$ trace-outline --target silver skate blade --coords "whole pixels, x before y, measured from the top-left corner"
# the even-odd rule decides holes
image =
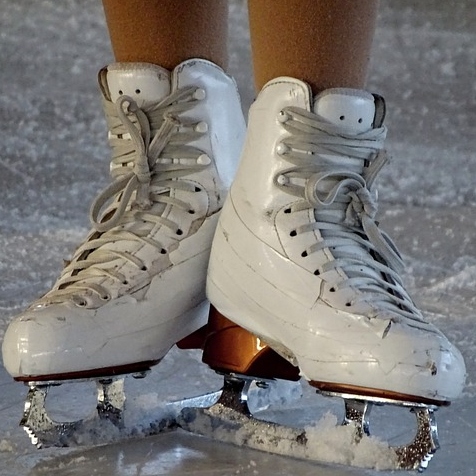
[[[86,418],[74,421],[56,421],[49,416],[45,404],[49,389],[53,386],[70,383],[70,381],[54,382],[30,382],[22,419],[20,424],[29,436],[32,443],[39,448],[54,447],[66,447],[107,442],[117,438],[121,439],[133,436],[136,432],[145,436],[153,435],[177,427],[176,417],[185,406],[211,406],[220,398],[221,390],[203,395],[180,400],[166,404],[160,410],[159,417],[151,415],[151,419],[145,427],[137,427],[125,428],[124,419],[125,394],[124,389],[124,378],[119,379],[101,379],[96,381],[97,387],[97,402],[96,411]],[[79,379],[71,382],[77,383]]]
[[[178,427],[176,419],[183,409],[189,407],[208,407],[215,404],[222,396],[222,390],[212,392],[163,404],[147,413],[140,413],[140,419],[137,419],[137,412],[127,426],[124,421],[124,409],[125,401],[124,376],[119,379],[97,379],[97,404],[96,411],[88,417],[77,421],[56,421],[48,415],[45,404],[50,387],[74,382],[74,384],[82,380],[66,381],[30,382],[28,396],[26,400],[24,413],[21,423],[31,440],[38,448],[54,446],[60,447],[97,444],[119,440],[139,435],[148,436],[173,429]],[[272,402],[273,389],[277,388],[275,381],[268,384],[255,385],[252,390],[256,409],[266,409]],[[297,390],[280,392],[279,389],[273,393],[280,395],[278,402],[289,401],[301,395]],[[142,377],[142,375],[134,375],[134,377]]]
[[[419,403],[394,400],[382,398],[368,398],[355,395],[319,392],[331,396],[339,396],[343,398],[345,403],[345,415],[343,425],[355,424],[358,439],[365,438],[371,435],[370,426],[370,413],[373,405],[390,405],[409,408],[416,418],[417,422],[417,428],[416,433],[412,441],[405,445],[399,446],[390,446],[389,449],[394,453],[395,463],[395,469],[425,471],[435,452],[440,448],[438,436],[436,420],[434,412],[439,408],[435,406]]]
[[[251,393],[253,412],[262,411],[274,404],[285,404],[290,403],[302,397],[302,390],[299,382],[291,382],[275,380],[263,381],[236,374],[227,375],[226,382],[229,379],[234,379],[246,381],[246,397],[244,397],[244,392],[240,392],[240,398],[248,399],[248,393]],[[198,396],[185,398],[167,403],[166,408],[171,414],[177,417],[182,409],[191,407],[200,408],[204,408],[209,407],[217,403],[222,397],[223,389]],[[230,395],[234,395],[233,391]]]
[[[179,426],[184,430],[220,441],[271,453],[318,462],[343,464],[367,468],[399,470],[425,469],[434,453],[439,448],[434,413],[435,407],[419,403],[394,401],[373,398],[374,401],[367,401],[362,397],[346,395],[346,414],[343,424],[339,425],[336,419],[329,415],[324,416],[318,424],[304,429],[285,426],[253,417],[248,407],[248,396],[249,380],[227,376],[220,400],[209,408],[185,408],[177,419]],[[409,445],[393,447],[369,436],[370,430],[369,414],[373,404],[389,404],[407,407],[416,415],[418,428],[414,439]]]
[[[223,391],[221,390],[216,391],[201,395],[192,397],[188,397],[183,399],[170,402],[166,404],[166,409],[172,416],[177,417],[183,409],[189,407],[193,407],[202,408],[211,406],[215,404],[219,399]]]
[[[233,374],[228,377],[246,381],[246,401],[248,398],[248,392],[250,392],[252,401],[252,407],[255,412],[264,410],[275,404],[285,404],[290,403],[302,397],[302,390],[299,382],[290,382],[273,380],[267,381],[257,381],[251,378]],[[197,408],[203,408],[210,407],[218,402],[222,397],[223,389],[216,391],[167,403],[166,408],[170,414],[176,418],[183,409],[192,407]],[[240,392],[240,398],[244,398],[244,392]]]
[[[181,428],[187,431],[216,439],[220,441],[263,451],[290,456],[305,458],[307,441],[305,431],[257,419],[252,416],[248,406],[248,393],[255,379],[248,377],[233,375],[225,375],[224,384],[220,398],[217,403],[208,408],[184,408],[178,417],[177,422]],[[258,387],[267,390],[274,385],[274,381],[266,382],[258,382]],[[279,403],[286,403],[286,399],[281,398]],[[295,395],[291,394],[291,399],[295,399]]]
[[[75,421],[59,422],[54,420],[48,415],[45,404],[49,388],[53,385],[58,385],[66,382],[30,382],[28,395],[25,403],[24,412],[20,424],[29,436],[32,443],[39,448],[54,446],[63,447],[78,444],[75,438],[76,434],[84,434],[88,428],[94,428],[99,420],[103,422],[109,422],[114,426],[120,428],[123,424],[122,419],[125,397],[123,388],[124,378],[114,379],[97,379],[97,403],[96,412],[87,418]]]
[[[186,408],[182,411],[177,420],[180,427],[187,431],[224,442],[282,455],[305,458],[307,440],[305,431],[282,426],[277,424],[259,420],[227,406],[218,403],[209,408]]]
[[[396,461],[396,469],[424,471],[435,453],[440,447],[438,439],[437,426],[434,412],[437,407],[430,406],[424,407],[419,406],[410,408],[410,411],[415,414],[417,422],[417,430],[413,441],[405,445],[394,447],[390,445],[390,449],[395,453]],[[369,417],[373,402],[366,402],[359,400],[353,400],[345,399],[345,416],[343,424],[346,425],[352,423],[356,425],[358,438],[362,438],[365,436],[370,436],[370,428]],[[409,406],[409,404],[400,405],[397,403],[391,403],[397,406]]]

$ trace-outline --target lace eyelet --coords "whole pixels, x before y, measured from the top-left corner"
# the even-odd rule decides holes
[[[148,271],[148,267],[145,265],[144,264],[141,268],[141,271]]]
[[[167,250],[163,248],[162,248],[160,252],[162,254],[167,254]]]
[[[319,276],[320,275],[320,271],[317,269],[316,269],[313,274],[316,276]]]
[[[86,307],[87,305],[87,301],[85,299],[81,299],[77,301],[74,301],[77,306],[80,307]]]
[[[106,295],[101,296],[101,300],[105,301],[109,301],[111,298],[112,297],[108,294],[104,294]]]
[[[301,257],[307,257],[308,255],[307,251],[303,251],[301,254]]]
[[[179,228],[176,232],[177,235],[183,235],[183,231],[180,229]]]
[[[287,122],[288,118],[289,120],[289,116],[284,110],[280,110],[277,117],[278,122],[283,123]]]
[[[291,238],[292,237],[295,237],[297,234],[296,230],[292,230],[290,233]]]
[[[284,213],[288,214],[291,213],[291,208],[288,208],[284,210]]]
[[[281,142],[277,144],[276,149],[275,149],[277,154],[281,156],[285,154],[285,153],[289,151],[289,147],[285,144]]]
[[[336,290],[334,287],[331,287],[329,290],[329,292],[333,293],[337,291]]]
[[[195,187],[194,191],[197,192],[201,192],[201,188],[199,187]]]
[[[208,124],[204,121],[202,121],[194,125],[194,130],[199,133],[204,133],[208,132]]]
[[[197,159],[197,164],[202,165],[208,165],[212,162],[211,161],[210,157],[206,154],[201,154]]]
[[[194,99],[199,100],[204,100],[206,97],[206,91],[203,89],[202,88],[198,88],[193,94]]]
[[[188,209],[188,213],[192,215],[196,213],[195,210],[190,209],[189,211]]]
[[[352,303],[350,302],[346,302],[345,305],[347,307],[351,307],[352,305]]]

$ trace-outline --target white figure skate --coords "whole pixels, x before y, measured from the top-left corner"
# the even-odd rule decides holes
[[[43,405],[49,386],[73,380],[96,379],[98,383],[98,415],[121,425],[123,399],[122,376],[129,373],[139,376],[159,362],[173,345],[205,324],[208,307],[205,294],[206,273],[213,233],[243,144],[245,124],[235,83],[217,66],[207,61],[194,59],[181,64],[171,73],[159,67],[140,63],[114,64],[100,72],[99,79],[103,95],[112,151],[111,174],[114,181],[96,199],[91,209],[92,232],[75,253],[51,291],[11,322],[4,339],[3,356],[5,367],[14,379],[30,385],[23,424],[37,445],[69,445],[82,422],[56,423],[49,418]]]
[[[417,414],[418,430],[414,441],[406,446],[394,448],[395,468],[424,468],[438,446],[433,410],[459,396],[464,383],[465,368],[462,356],[434,326],[425,321],[404,289],[399,273],[403,261],[394,245],[375,223],[376,195],[372,190],[374,179],[385,161],[383,146],[385,136],[383,99],[361,91],[346,89],[327,90],[313,99],[307,84],[291,78],[278,78],[265,86],[250,111],[247,139],[240,166],[221,214],[213,244],[208,274],[207,293],[213,306],[211,323],[218,329],[212,337],[213,342],[224,340],[228,343],[216,352],[217,345],[205,346],[204,361],[227,375],[221,404],[206,411],[216,427],[220,419],[243,426],[250,416],[246,406],[246,376],[259,378],[299,378],[299,373],[322,394],[344,397],[346,404],[345,423],[355,422],[358,438],[369,432],[368,414],[373,403],[407,406]],[[275,438],[274,427],[254,420],[251,431],[243,438],[250,447],[264,448],[263,441]],[[293,454],[307,457],[305,433],[296,431]],[[251,350],[247,358],[244,352],[233,355],[225,351],[247,340]],[[198,414],[188,412],[182,424],[192,430]],[[287,362],[287,369],[279,362],[277,354]],[[236,441],[235,431],[230,431],[230,441]],[[255,336],[246,336],[241,326]]]

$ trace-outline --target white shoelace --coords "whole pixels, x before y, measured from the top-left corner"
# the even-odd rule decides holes
[[[124,285],[130,284],[120,271],[121,265],[128,262],[137,267],[139,271],[147,271],[145,263],[132,253],[140,245],[149,245],[156,249],[158,255],[169,252],[150,233],[158,225],[167,227],[178,235],[182,235],[179,225],[160,215],[168,204],[194,214],[191,204],[171,196],[170,190],[199,191],[194,184],[178,179],[204,169],[210,162],[207,156],[199,149],[188,144],[204,135],[196,123],[188,122],[179,115],[193,108],[197,101],[196,97],[197,87],[188,87],[174,92],[158,102],[140,109],[132,98],[123,95],[114,103],[105,100],[105,109],[110,135],[110,144],[112,148],[111,174],[114,180],[94,201],[91,208],[90,217],[94,228],[87,240],[76,251],[72,260],[65,268],[52,290],[41,299],[40,303],[62,302],[71,298],[78,306],[86,306],[88,302],[84,295],[94,295],[107,302],[111,296],[107,288],[101,284],[105,277]],[[130,243],[124,247],[119,244]]]
[[[294,166],[282,171],[275,178],[275,185],[284,192],[305,199],[285,212],[301,211],[310,207],[314,209],[315,222],[303,225],[292,231],[292,236],[319,230],[323,239],[302,252],[304,257],[326,248],[331,250],[334,260],[324,264],[315,272],[325,279],[325,274],[338,268],[344,271],[347,278],[333,284],[332,291],[350,287],[362,291],[349,306],[361,300],[382,311],[387,310],[418,322],[424,322],[421,314],[405,290],[399,273],[403,268],[403,261],[396,247],[389,237],[378,228],[375,217],[377,211],[376,194],[370,190],[378,173],[387,160],[383,145],[386,134],[386,127],[376,128],[358,135],[343,134],[341,129],[316,115],[299,108],[289,107],[282,110],[281,123],[290,134],[277,149],[280,155]]]

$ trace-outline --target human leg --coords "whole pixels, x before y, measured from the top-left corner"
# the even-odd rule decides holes
[[[367,0],[363,2],[350,0],[332,0],[328,1],[310,0],[250,0],[248,3],[252,44],[253,64],[256,88],[259,92],[268,81],[281,76],[287,76],[299,79],[308,83],[315,94],[329,88],[344,87],[362,89],[365,85],[378,8],[378,0]]]
[[[111,166],[112,184],[97,197],[91,209],[92,231],[76,251],[52,289],[9,325],[3,344],[4,365],[16,381],[33,382],[30,402],[37,402],[38,388],[73,379],[106,379],[119,374],[144,372],[159,361],[176,342],[206,323],[205,279],[211,240],[242,142],[244,123],[235,83],[218,65],[196,55],[225,63],[226,27],[218,28],[220,22],[226,23],[226,1],[186,2],[188,10],[176,8],[177,19],[184,18],[185,27],[179,22],[173,28],[161,23],[170,20],[172,2],[105,2],[113,47],[120,61],[101,70],[99,78],[112,152]],[[209,21],[196,26],[195,33],[214,29],[214,37],[202,46],[195,44],[193,35],[180,30],[191,27],[186,15],[198,15],[202,8],[209,8],[206,17]],[[61,428],[49,428],[45,432],[46,443],[65,443]],[[123,33],[132,36],[129,51],[122,49],[121,30],[132,24],[132,30]],[[153,47],[156,31],[169,32],[159,40],[172,46]],[[164,60],[171,71],[157,62]],[[162,5],[168,14],[160,16]],[[167,49],[169,57],[162,56]]]
[[[302,375],[322,393],[348,395],[364,403],[375,400],[425,407],[428,427],[434,407],[444,405],[460,394],[466,371],[461,355],[435,327],[426,321],[406,291],[401,276],[402,260],[394,245],[379,228],[375,218],[377,207],[373,181],[385,161],[385,106],[382,98],[361,90],[365,77],[375,14],[376,2],[351,2],[363,14],[346,15],[350,2],[295,2],[309,9],[292,8],[293,2],[269,2],[257,0],[250,3],[253,42],[264,42],[265,46],[253,44],[258,73],[257,82],[262,89],[250,111],[247,139],[239,168],[220,218],[212,249],[207,286],[214,321],[223,316],[259,338],[261,352],[265,352],[263,342],[299,369]],[[343,22],[324,22],[328,29],[311,28],[320,24],[315,18],[315,11],[323,12],[327,8],[335,10],[326,18],[340,18]],[[292,26],[290,35],[265,35],[266,25],[277,30],[288,23]],[[413,462],[401,464],[424,464],[426,456],[434,450],[432,441]],[[366,18],[367,32],[364,36],[356,18]],[[334,59],[334,40],[345,33],[345,42],[336,42],[337,53]],[[324,37],[314,50],[310,46],[320,35]],[[221,369],[231,366],[222,358]],[[239,366],[247,372],[247,364],[244,360]],[[257,354],[252,365],[259,369]],[[225,332],[230,335],[232,326],[228,325]],[[312,37],[301,41],[301,34]]]
[[[193,58],[201,58],[212,62],[224,69],[227,65],[227,29],[228,0],[192,0],[185,2],[179,2],[172,0],[156,0],[144,2],[139,0],[130,0],[123,2],[115,0],[102,0],[114,55],[117,62],[142,62],[155,64],[167,69],[171,70],[184,61]]]

